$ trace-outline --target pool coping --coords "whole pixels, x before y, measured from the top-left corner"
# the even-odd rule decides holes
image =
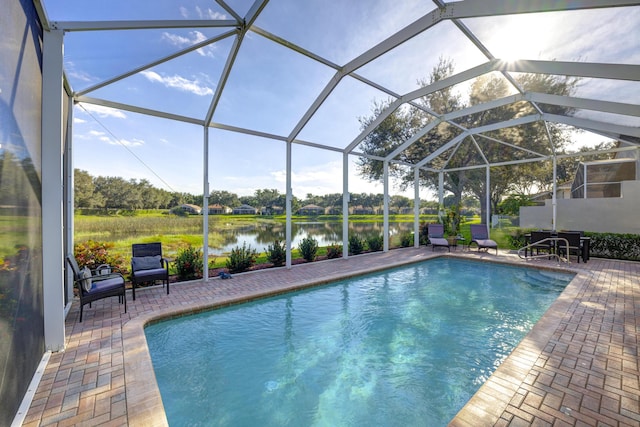
[[[584,271],[569,267],[523,264],[514,260],[504,259],[470,258],[463,253],[424,253],[419,256],[409,257],[387,264],[341,273],[336,268],[336,273],[320,278],[301,280],[295,284],[282,286],[275,289],[259,290],[232,297],[227,297],[188,306],[174,306],[141,315],[125,323],[122,328],[127,416],[129,426],[169,426],[147,346],[144,330],[146,325],[169,318],[182,316],[325,284],[338,280],[411,264],[441,257],[459,258],[553,271],[569,272],[577,274],[519,344],[450,422],[451,426],[473,426],[495,424],[535,364],[542,351],[574,301],[587,276]],[[243,274],[260,274],[260,272],[251,272]],[[204,280],[190,283],[202,284]],[[207,283],[217,280],[210,278]]]
[[[450,427],[472,427],[480,425],[495,425],[514,398],[529,374],[535,367],[540,356],[561,323],[562,319],[569,313],[580,292],[587,282],[588,275],[583,271],[565,267],[553,270],[574,273],[575,277],[567,285],[563,291],[521,341],[449,423]],[[540,268],[544,270],[549,268]]]

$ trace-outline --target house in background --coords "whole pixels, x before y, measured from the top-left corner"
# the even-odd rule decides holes
[[[351,213],[355,215],[368,215],[373,214],[375,213],[373,208],[360,205],[352,208],[351,209]]]
[[[342,206],[330,206],[326,208],[324,213],[327,215],[341,215],[342,213]]]
[[[301,215],[320,215],[324,214],[325,210],[324,208],[317,205],[310,204],[302,207],[298,210],[298,214]]]
[[[232,213],[232,209],[226,206],[225,206],[218,204],[208,205],[208,211],[209,215],[224,214],[228,214]]]
[[[171,209],[171,212],[174,213],[177,211],[181,211],[191,215],[198,215],[202,213],[202,208],[196,205],[190,204],[182,204]]]
[[[637,202],[640,198],[640,149],[618,152],[614,159],[580,162],[572,183],[556,187],[556,224],[553,224],[553,201],[549,192],[541,206],[520,207],[520,227],[526,228],[580,230],[595,232],[632,233],[640,234],[640,224],[637,220]],[[619,144],[618,147],[624,147],[628,144]]]
[[[240,214],[256,215],[258,212],[258,210],[250,205],[245,204],[238,207],[234,208],[233,207],[232,213],[237,215]]]
[[[283,207],[274,205],[272,206],[266,206],[261,208],[261,215],[281,215],[285,213],[285,209]]]

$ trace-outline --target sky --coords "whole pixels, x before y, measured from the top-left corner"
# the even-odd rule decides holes
[[[65,36],[65,72],[76,93],[215,36],[221,40],[86,94],[94,97],[199,119],[205,118],[235,38],[223,36],[230,28],[68,32]],[[118,176],[128,179],[145,179],[163,190],[203,194],[204,130],[200,126],[82,103],[74,107],[73,150],[74,167],[96,176]],[[245,36],[213,116],[214,123],[285,137],[289,136],[311,104],[334,75],[335,70],[250,31]],[[467,19],[463,21],[496,57],[507,59],[537,59],[640,64],[639,7]],[[254,24],[340,67],[434,8],[435,4],[421,0],[364,0],[347,2],[339,0],[270,0]],[[208,154],[210,190],[226,190],[242,196],[253,194],[256,189],[273,188],[286,193],[286,145],[283,141],[210,128]],[[417,80],[426,79],[440,57],[453,59],[457,73],[487,60],[451,22],[444,21],[356,71],[360,75],[401,95],[418,88]],[[107,2],[89,2],[77,0],[43,0],[50,21],[166,19],[231,19],[231,15],[212,0],[178,1],[114,0]],[[357,137],[361,130],[360,118],[372,116],[373,103],[388,100],[388,95],[351,77],[345,77],[301,130],[297,139],[342,149]],[[292,189],[295,197],[343,192],[343,155],[339,152],[292,144]],[[587,81],[579,89],[579,97],[635,103],[640,95],[637,82]],[[350,156],[349,192],[382,193],[382,183],[369,183],[358,175],[355,156]],[[590,145],[607,139],[583,133],[575,135],[575,146]],[[246,0],[228,0],[239,16],[244,16],[253,3]],[[637,117],[615,116],[606,119],[638,127]],[[413,197],[412,187],[403,192],[392,183],[390,193]],[[433,193],[421,190],[422,198],[434,199]],[[468,84],[457,88],[464,94]],[[589,118],[592,112],[577,112]]]

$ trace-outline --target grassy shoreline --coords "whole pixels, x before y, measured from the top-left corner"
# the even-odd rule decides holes
[[[113,251],[129,260],[131,244],[158,241],[162,241],[164,250],[169,254],[174,254],[184,246],[203,247],[203,217],[199,215],[181,216],[167,215],[165,211],[145,211],[132,215],[88,215],[76,213],[74,239],[75,243],[91,240],[114,243]],[[209,246],[213,248],[224,246],[224,233],[238,232],[242,227],[278,223],[284,225],[286,221],[286,215],[263,216],[257,215],[209,215]],[[294,223],[342,223],[342,215],[296,216],[291,217]],[[383,215],[349,215],[349,224],[383,223]],[[389,221],[395,223],[413,223],[414,219],[412,214],[389,214]],[[222,255],[209,255],[210,263],[215,267],[224,266],[227,257]],[[480,220],[476,218],[470,219],[462,223],[461,234],[470,239],[469,224]],[[419,222],[435,222],[438,218],[434,215],[420,215]],[[399,236],[392,236],[390,243],[391,248],[400,246]],[[258,263],[266,261],[266,253],[259,253]],[[297,248],[292,248],[293,259],[300,258]],[[318,256],[326,256],[326,247],[320,247]],[[497,235],[503,247],[506,236]]]

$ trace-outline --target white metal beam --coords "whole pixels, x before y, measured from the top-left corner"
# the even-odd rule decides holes
[[[61,30],[65,32],[84,31],[128,30],[159,29],[182,28],[216,28],[235,27],[239,25],[239,22],[235,20],[211,20],[200,19],[196,20],[131,20],[95,21],[54,21],[50,22],[51,29]]]
[[[221,0],[215,0],[221,7],[235,19],[239,22],[241,22],[243,18],[239,15],[236,12],[233,8],[228,5],[225,1]]]
[[[64,268],[65,262],[63,224],[64,209],[63,204],[63,121],[63,31],[44,31],[42,50],[42,102],[41,123],[42,135],[41,139],[42,227],[42,271],[44,331],[45,350],[57,352],[65,348],[64,294]]]
[[[397,99],[386,108],[368,125],[363,130],[350,144],[345,147],[345,152],[349,153],[363,141],[369,133],[370,133],[376,128],[388,117],[398,108],[405,102],[401,99]]]
[[[239,33],[234,41],[223,70],[215,90],[214,95],[204,120],[205,126],[208,126],[212,120],[214,114],[218,103],[221,97],[227,81],[243,40],[246,29],[243,28]]]
[[[124,73],[94,85],[83,90],[75,93],[76,96],[81,96],[121,80],[138,73],[186,54],[199,49],[213,43],[215,43],[228,37],[235,35],[238,32],[236,29],[226,32],[217,36],[191,46],[187,48],[166,56],[157,60]]]
[[[343,216],[342,225],[343,236],[342,241],[342,256],[344,259],[348,258],[348,239],[349,235],[348,231],[349,219],[349,208],[350,196],[348,183],[349,161],[349,155],[345,152],[343,155],[343,207],[342,218]]]
[[[419,130],[411,137],[386,156],[386,160],[388,161],[393,159],[403,151],[416,142],[425,135],[442,122],[440,119],[436,119],[425,126]]]
[[[545,12],[585,9],[605,8],[629,6],[640,4],[637,0],[572,0],[570,3],[565,0],[488,0],[476,1],[468,0],[448,3],[447,4],[441,15],[443,19],[456,19],[476,17],[508,15],[515,14]]]
[[[417,167],[421,167],[425,165],[430,161],[454,146],[465,138],[470,135],[469,132],[463,132],[463,133],[455,137],[437,149],[432,153],[416,164]]]
[[[419,225],[420,205],[420,170],[418,167],[414,167],[414,225],[413,229],[414,239],[414,247],[419,247],[420,243],[420,229]]]
[[[286,268],[289,269],[292,267],[292,238],[293,240],[292,231],[292,201],[293,197],[292,190],[292,142],[286,142],[286,189],[285,204],[286,216],[285,231],[286,253],[285,255],[286,259]]]
[[[289,135],[288,140],[294,140],[297,136],[326,99],[337,86],[344,75],[342,71],[337,71],[308,109]]]
[[[386,252],[389,250],[389,206],[390,202],[389,189],[389,162],[384,160],[383,165],[383,251]]]
[[[532,115],[524,116],[502,122],[498,122],[469,129],[469,133],[476,134],[516,126],[530,123],[541,120],[543,116],[539,114],[530,114]]]
[[[202,119],[195,118],[168,113],[156,110],[149,109],[112,101],[84,96],[79,96],[74,98],[77,103],[84,103],[102,106],[125,111],[128,111],[140,114],[188,123],[202,126],[204,123]]]
[[[590,99],[530,92],[523,96],[530,101],[553,105],[573,108],[590,110],[609,113],[640,117],[640,105]]]
[[[520,151],[536,156],[545,156],[545,154],[538,152],[522,147],[491,137],[487,135],[479,134],[475,134],[475,136],[492,141],[498,144],[513,148],[519,151]]]
[[[210,193],[209,184],[209,128],[203,125],[203,204],[202,210],[203,218],[203,280],[208,280],[209,274],[208,264],[209,242],[209,193]]]
[[[640,65],[622,64],[577,62],[559,61],[527,60],[519,60],[517,61],[500,61],[496,70],[503,71],[526,73],[545,74],[591,78],[597,78],[617,80],[640,81]]]
[[[245,24],[247,28],[251,27],[262,11],[266,6],[269,0],[255,0],[248,12],[245,18]]]
[[[638,127],[619,125],[587,119],[581,118],[550,114],[545,113],[543,116],[544,120],[557,123],[561,123],[572,126],[584,129],[594,129],[609,133],[627,135],[640,138],[640,128]]]

